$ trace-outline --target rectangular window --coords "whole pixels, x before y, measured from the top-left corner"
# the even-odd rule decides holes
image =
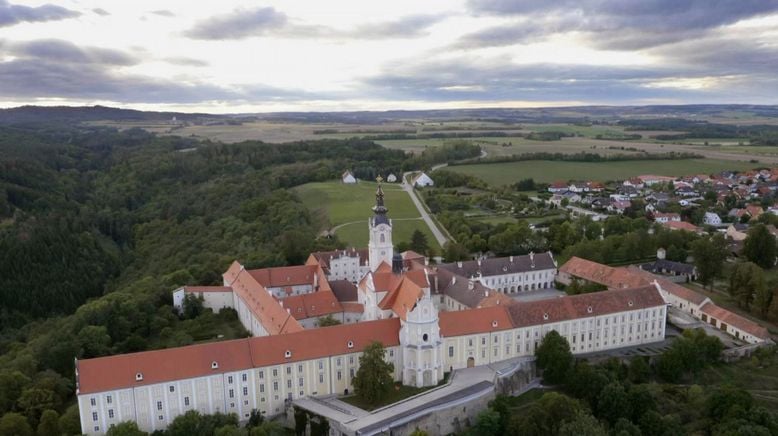
[[[170,387],[169,385],[169,392],[172,393],[175,391],[175,387],[171,385]]]
[[[451,346],[449,348],[449,357],[453,357],[454,355],[454,348],[455,347]]]
[[[355,371],[354,368],[351,368],[350,371],[350,376],[352,379],[355,375]]]
[[[264,371],[259,371],[259,377],[260,379],[264,379]]]
[[[301,373],[303,372],[303,365],[298,365],[298,372]]]
[[[319,360],[318,364],[319,370],[322,370],[323,368],[323,361],[321,360]]]
[[[114,413],[113,409],[109,409],[108,412],[109,419],[113,419],[114,417]]]
[[[274,391],[278,391],[278,383],[279,382],[275,381],[273,383],[273,389]]]
[[[159,415],[158,418],[160,421],[164,419],[163,415]]]
[[[342,364],[342,360],[339,356],[336,360],[336,364],[337,366],[341,366]]]
[[[96,405],[96,400],[95,398],[91,398],[90,401],[91,405],[94,406]]]
[[[287,380],[287,388],[289,388],[289,390],[292,386],[292,382],[289,378],[289,380]]]
[[[323,374],[320,373],[319,376],[319,382],[320,384],[324,382],[323,378]]]
[[[337,380],[341,380],[342,378],[342,373],[339,369],[337,372]]]
[[[481,339],[483,340],[481,342],[483,346],[484,345],[486,344],[486,337],[482,337]]]
[[[157,403],[157,410],[162,410],[162,403],[163,402],[159,401]]]
[[[229,389],[229,398],[234,398],[234,391],[233,389]]]
[[[189,407],[190,403],[189,397],[184,397],[184,405]]]
[[[247,376],[246,374],[242,374],[242,381],[245,382],[247,381]]]
[[[394,350],[389,350],[389,355],[390,357],[394,357]]]
[[[287,365],[286,370],[287,375],[290,375],[291,373],[292,368],[289,365],[288,367]]]
[[[277,369],[273,369],[273,377],[277,377],[278,376]]]
[[[242,390],[244,396],[247,396],[248,394],[248,389],[247,387],[243,387]]]
[[[112,399],[111,395],[108,395],[106,398],[106,400],[107,404],[111,404],[112,403]]]
[[[303,379],[302,377],[298,379],[298,385],[301,387],[305,386],[304,385],[304,377]]]
[[[233,376],[228,376],[228,384],[232,384],[233,382]],[[172,390],[171,391],[172,393]]]
[[[264,385],[265,384],[260,384],[260,393],[264,393],[265,390]]]
[[[97,421],[98,420],[98,416],[97,412],[94,412],[92,413],[93,421]]]
[[[350,356],[349,358],[349,362],[350,364],[354,364],[354,356]]]

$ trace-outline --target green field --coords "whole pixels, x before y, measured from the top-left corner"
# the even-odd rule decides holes
[[[372,214],[371,208],[375,203],[375,195],[377,184],[373,182],[363,182],[353,185],[347,185],[337,181],[307,184],[294,188],[304,203],[319,221],[321,230],[325,230],[337,227],[335,232],[341,240],[356,247],[366,246],[368,241],[367,220]],[[431,247],[440,248],[430,230],[422,220],[416,220],[420,215],[406,192],[397,185],[385,184],[383,189],[385,194],[385,204],[389,210],[389,217],[393,219],[393,239],[395,244],[402,241],[410,241],[410,236],[417,228],[426,234]]]
[[[527,161],[505,163],[464,165],[448,167],[447,170],[468,174],[478,177],[495,186],[509,184],[528,178],[532,178],[537,182],[549,183],[558,180],[594,180],[598,181],[619,180],[643,174],[651,174],[671,176],[677,176],[702,173],[709,174],[725,170],[742,170],[751,168],[756,165],[751,163],[708,159],[692,159],[688,160],[659,160],[604,162]]]

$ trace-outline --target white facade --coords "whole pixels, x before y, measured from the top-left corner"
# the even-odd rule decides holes
[[[722,224],[722,221],[720,217],[715,213],[710,212],[706,212],[704,215],[703,219],[703,223],[707,225],[717,226]]]
[[[371,271],[375,271],[383,261],[390,265],[392,264],[393,251],[392,234],[392,224],[390,219],[385,223],[378,223],[374,217],[369,220],[369,231],[370,233],[368,246],[369,252],[369,267]]]
[[[370,265],[363,265],[363,259],[360,258],[358,252],[355,256],[343,255],[336,258],[331,258],[329,262],[329,271],[328,280],[347,280],[353,283],[357,283],[370,269]]]
[[[173,305],[180,313],[183,309],[184,301],[187,294],[195,296],[197,298],[202,298],[203,307],[210,309],[215,313],[219,313],[222,308],[234,308],[233,297],[233,293],[230,291],[210,291],[206,290],[200,291],[195,291],[187,290],[183,287],[173,291]]]
[[[342,176],[342,183],[347,184],[353,184],[357,183],[357,182],[356,178],[351,174],[351,172],[346,171]]]
[[[424,173],[420,173],[414,180],[414,185],[417,187],[422,187],[433,186],[434,182],[429,176]]]
[[[541,270],[499,275],[481,276],[475,278],[483,285],[504,293],[514,293],[532,290],[553,288],[557,270],[555,269]]]
[[[435,386],[444,376],[445,369],[443,365],[442,348],[442,342],[438,320],[438,313],[426,290],[425,297],[420,300],[412,311],[408,312],[400,330],[400,341],[403,353],[403,362],[402,381],[404,385],[420,387]]]

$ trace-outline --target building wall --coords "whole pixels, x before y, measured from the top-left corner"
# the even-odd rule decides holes
[[[262,325],[258,318],[253,313],[246,304],[243,299],[238,296],[237,294],[233,293],[234,299],[234,305],[235,309],[238,314],[238,317],[244,328],[250,332],[252,336],[267,336],[268,332]]]
[[[280,287],[270,287],[266,288],[274,297],[278,299],[282,299],[288,296],[300,295],[314,292],[314,288],[312,284],[299,284],[301,285],[296,285]],[[288,288],[290,291],[286,292]]]
[[[477,278],[482,284],[496,290],[505,293],[514,293],[531,290],[553,288],[554,283],[557,273],[557,269],[547,269],[545,270],[538,270],[516,273],[499,275],[483,276]]]
[[[213,313],[217,313],[224,307],[233,308],[233,297],[232,292],[185,292],[183,288],[180,288],[173,292],[173,304],[176,309],[180,311],[183,310],[183,304],[186,294],[190,294],[203,299],[203,307],[212,309]]]
[[[342,257],[330,259],[330,263],[329,274],[327,278],[329,280],[347,280],[356,283],[369,271],[369,265],[361,266],[361,264],[364,260],[358,257],[340,256]]]

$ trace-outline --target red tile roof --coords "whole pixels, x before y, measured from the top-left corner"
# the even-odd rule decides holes
[[[343,308],[341,304],[337,299],[332,291],[319,291],[310,293],[287,297],[280,301],[281,306],[287,309],[296,320],[323,316],[335,313],[343,312]]]
[[[669,221],[662,223],[662,225],[672,230],[681,230],[693,232],[699,232],[700,228],[688,222],[682,221]]]
[[[718,306],[711,302],[709,302],[701,307],[701,311],[709,316],[719,320],[724,323],[746,332],[760,339],[769,339],[769,333],[766,328],[737,314]]]
[[[606,315],[621,312],[662,306],[666,304],[655,286],[650,285],[636,288],[612,290],[529,302],[519,302],[507,308],[512,318],[514,326],[520,327],[553,323],[567,320]]]
[[[269,336],[227,341],[83,360],[77,361],[79,394],[85,394],[199,377],[272,365],[313,359],[362,351],[371,341],[378,341],[388,347],[399,345],[400,319],[389,319],[306,330],[286,335]],[[143,375],[143,381],[135,381],[138,373]],[[217,369],[211,368],[214,361],[219,365]],[[291,356],[286,358],[287,351],[291,352]]]
[[[704,303],[707,298],[706,296],[668,280],[662,278],[662,277],[634,266],[631,266],[627,269],[632,273],[638,275],[650,282],[656,281],[664,291],[674,295],[677,297],[690,302],[698,306]]]
[[[230,283],[234,292],[247,306],[252,313],[260,322],[269,335],[273,335],[303,330],[302,326],[289,314],[267,290],[264,286],[259,283],[241,264],[235,261],[223,276],[226,283]]]
[[[564,273],[592,282],[601,284],[610,288],[632,288],[646,285],[648,282],[642,278],[622,268],[615,268],[574,256],[559,269],[559,273]]]
[[[313,285],[318,267],[314,265],[298,265],[296,266],[276,267],[251,270],[247,272],[259,283],[265,287],[279,287],[299,285]]]
[[[113,389],[127,388],[183,379],[205,376],[210,374],[234,371],[250,368],[252,364],[251,356],[246,339],[218,342],[167,349],[82,360],[77,361],[79,394],[107,391]],[[212,362],[217,362],[219,369],[212,369]],[[138,373],[142,374],[142,381],[135,381]]]
[[[486,333],[493,331],[499,331],[514,328],[513,324],[505,306],[495,306],[491,307],[459,311],[439,312],[439,318],[440,332],[443,337],[450,337],[473,334]]]
[[[184,292],[204,293],[205,292],[233,292],[232,288],[228,286],[184,286],[183,288]]]

